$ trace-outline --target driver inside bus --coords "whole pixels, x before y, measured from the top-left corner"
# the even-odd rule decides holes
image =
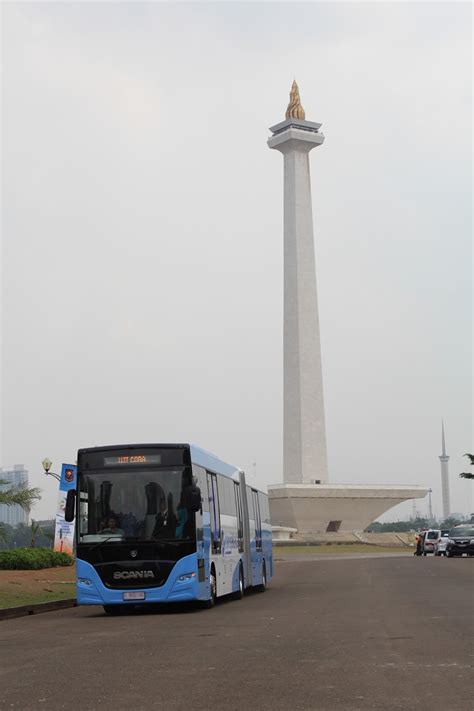
[[[117,524],[117,519],[111,515],[107,520],[106,527],[101,529],[99,532],[103,534],[112,534],[124,536],[124,532],[123,529],[119,528]]]

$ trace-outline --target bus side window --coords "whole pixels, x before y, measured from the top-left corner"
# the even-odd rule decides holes
[[[193,464],[192,472],[193,476],[197,480],[197,484],[201,491],[202,507],[203,512],[209,512],[209,499],[205,494],[207,487],[206,470],[198,466]]]
[[[218,491],[217,478],[216,474],[207,472],[210,517],[211,539],[212,552],[217,553],[221,552],[221,533],[220,512]]]
[[[268,497],[259,491],[258,496],[260,507],[261,519],[262,523],[270,524],[270,516],[268,502]]]
[[[250,538],[252,541],[255,537],[255,518],[254,509],[253,494],[251,489],[247,486],[247,502],[249,518],[249,524]]]
[[[243,527],[242,508],[240,496],[240,486],[238,482],[234,482],[234,488],[235,504],[237,520],[238,544],[238,548],[239,552],[244,552],[243,531]]]
[[[261,520],[258,493],[257,491],[252,489],[252,493],[253,505],[255,516],[255,526],[256,534],[255,532],[256,544],[256,550],[261,552],[262,548],[262,539]]]

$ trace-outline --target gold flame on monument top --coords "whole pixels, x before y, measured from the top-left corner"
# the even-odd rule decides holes
[[[290,96],[290,101],[287,108],[285,116],[286,116],[286,119],[296,119],[305,120],[305,112],[301,104],[298,86],[296,80],[294,80],[291,87]]]

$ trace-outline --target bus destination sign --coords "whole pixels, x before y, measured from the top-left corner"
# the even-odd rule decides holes
[[[148,465],[152,464],[159,465],[161,464],[161,455],[155,454],[135,454],[133,455],[125,455],[104,457],[104,466],[112,466],[135,465],[144,464]]]

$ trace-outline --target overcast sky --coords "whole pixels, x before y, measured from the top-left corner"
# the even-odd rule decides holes
[[[244,469],[259,486],[282,481],[282,306],[283,291],[282,156],[267,148],[268,127],[283,119],[291,83],[296,76],[307,119],[320,122],[327,141],[310,154],[330,480],[334,483],[431,485],[434,512],[441,514],[440,476],[441,420],[444,416],[450,465],[452,511],[473,511],[472,484],[457,477],[470,467],[461,454],[472,450],[471,67],[471,7],[455,3],[251,3],[3,3],[3,213],[2,466],[23,462],[45,495],[32,514],[39,519],[55,513],[56,483],[42,474],[41,460],[48,455],[58,471],[62,462],[75,462],[78,447],[128,442],[193,441]],[[390,520],[411,513],[408,502],[385,516]]]

